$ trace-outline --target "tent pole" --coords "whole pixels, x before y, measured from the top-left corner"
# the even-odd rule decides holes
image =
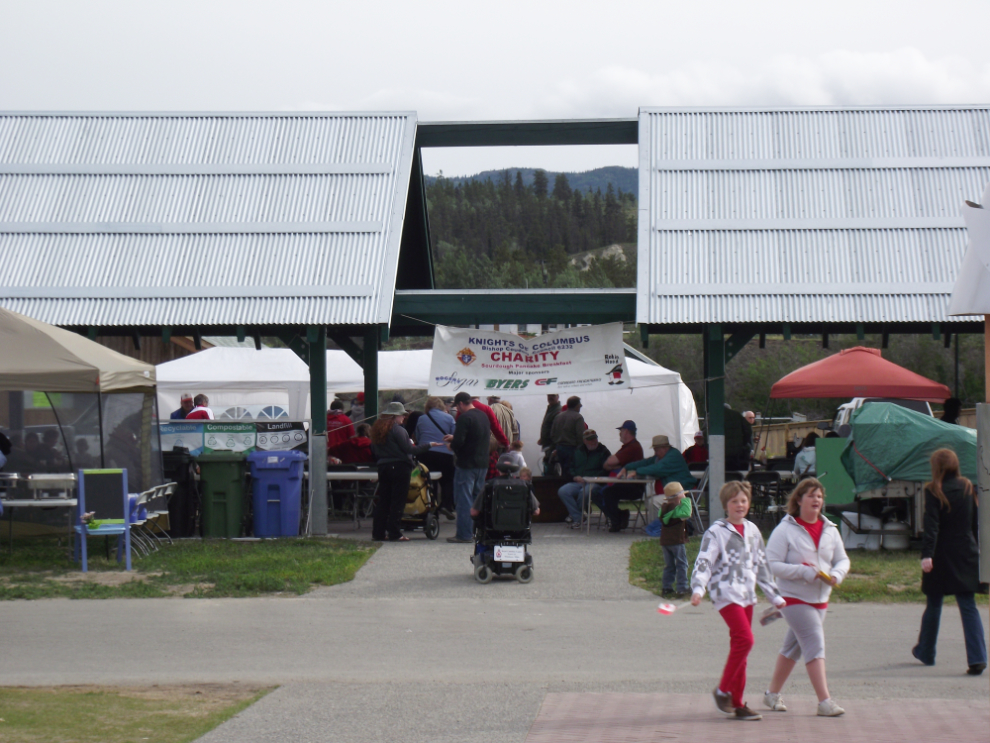
[[[73,472],[74,468],[72,464],[72,451],[66,438],[64,429],[62,425],[57,411],[48,392],[44,393],[55,417],[66,451],[69,468],[68,472]]]
[[[102,395],[101,391],[97,391],[98,413],[98,424],[99,428],[98,432],[100,444],[100,460],[101,468],[106,468],[104,450],[103,424],[102,403]]]

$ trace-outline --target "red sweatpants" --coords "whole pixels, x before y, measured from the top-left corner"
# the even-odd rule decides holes
[[[730,693],[734,708],[743,706],[743,694],[745,690],[747,658],[754,644],[752,629],[753,606],[742,607],[736,604],[730,604],[719,611],[728,626],[730,635],[730,649],[719,688],[724,692]]]

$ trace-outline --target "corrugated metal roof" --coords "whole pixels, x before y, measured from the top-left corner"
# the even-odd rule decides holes
[[[401,233],[412,163],[416,118],[414,113],[334,114],[174,114],[0,113],[0,305],[56,325],[385,324],[390,320]]]
[[[990,178],[990,107],[909,108],[753,110],[709,109],[642,109],[640,113],[640,205],[637,321],[651,324],[738,322],[953,322],[973,320],[944,314],[968,239],[958,209],[964,199],[978,199]]]

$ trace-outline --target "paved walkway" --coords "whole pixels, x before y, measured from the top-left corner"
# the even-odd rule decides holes
[[[786,743],[829,740],[847,743],[876,743],[886,741],[986,742],[990,736],[990,720],[985,702],[914,700],[844,702],[846,714],[837,718],[820,718],[815,715],[816,697],[789,697],[787,712],[771,712],[763,707],[764,719],[758,722],[737,721],[713,712],[714,706],[710,695],[573,693],[569,694],[548,694],[526,739],[526,743],[656,743],[662,741],[702,741],[729,738],[735,743]]]
[[[0,607],[5,632],[0,677],[5,684],[244,682],[281,685],[277,690],[203,738],[204,743],[245,743],[279,741],[380,741],[470,743],[495,740],[520,743],[551,730],[553,740],[584,740],[567,720],[566,706],[575,704],[596,719],[612,714],[638,721],[629,740],[652,740],[697,734],[698,726],[746,725],[721,719],[708,696],[720,672],[727,648],[724,625],[709,605],[682,609],[669,618],[657,615],[655,596],[627,585],[628,548],[635,536],[598,533],[586,538],[559,525],[538,525],[534,537],[535,578],[529,585],[507,580],[479,586],[472,577],[468,547],[442,541],[454,528],[445,521],[441,541],[431,542],[416,534],[411,542],[384,545],[351,583],[314,592],[303,597],[203,600],[184,599],[4,602]],[[990,731],[987,677],[967,677],[960,624],[954,608],[946,608],[937,666],[925,669],[910,658],[922,607],[916,605],[833,605],[828,613],[829,679],[835,698],[849,710],[848,722],[901,709],[907,722],[946,705],[964,731],[972,724]],[[846,722],[807,717],[800,698],[812,693],[806,678],[796,672],[785,694],[793,706],[785,719],[749,724],[769,735],[787,725],[798,726],[806,741],[840,739],[831,734]],[[780,622],[756,630],[757,644],[750,658],[749,702],[759,702],[758,690],[766,686],[784,630]],[[339,534],[367,540],[368,534],[343,530]],[[665,711],[662,715],[642,712],[645,704]],[[926,699],[924,706],[896,700]],[[737,728],[733,736],[760,734]]]

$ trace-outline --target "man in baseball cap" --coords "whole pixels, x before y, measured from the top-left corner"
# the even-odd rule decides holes
[[[656,480],[656,492],[660,493],[666,483],[677,482],[690,489],[697,483],[697,479],[692,475],[681,453],[671,445],[668,437],[662,434],[654,436],[651,443],[655,456],[627,464],[617,477],[631,478],[652,478]]]
[[[629,520],[629,512],[618,508],[619,500],[636,497],[634,491],[638,486],[630,484],[615,484],[608,486],[596,486],[592,492],[592,501],[601,508],[608,518],[611,525],[610,531],[617,532],[626,527]],[[618,429],[621,448],[606,460],[605,468],[614,474],[630,462],[642,459],[644,450],[636,438],[637,427],[634,421],[626,419]]]
[[[193,395],[187,392],[182,394],[180,398],[180,408],[174,411],[170,415],[170,419],[175,420],[180,420],[185,419],[189,412],[191,412],[194,406]]]

